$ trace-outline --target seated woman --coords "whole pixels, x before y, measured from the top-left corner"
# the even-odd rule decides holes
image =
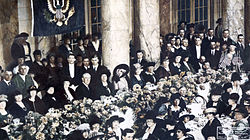
[[[117,66],[116,66],[113,72],[112,83],[113,81],[115,91],[117,92],[118,91],[128,91],[130,87],[130,80],[128,76],[129,70],[129,66],[125,64],[121,64]]]
[[[57,109],[63,106],[62,102],[59,101],[58,97],[55,97],[57,96],[53,93],[55,92],[54,86],[50,85],[48,85],[45,91],[46,92],[42,100],[43,100],[43,101],[49,110],[49,108],[55,108]]]
[[[47,108],[45,104],[37,95],[38,90],[35,86],[31,86],[28,91],[30,95],[26,98],[24,100],[24,104],[27,104],[29,107],[31,112],[32,111],[39,113],[43,115],[45,115],[47,111]]]
[[[20,118],[21,121],[24,121],[25,117],[29,111],[28,105],[26,104],[22,101],[23,99],[22,93],[18,91],[15,91],[15,92],[13,96],[15,100],[15,102],[11,105],[9,109],[8,109],[11,115],[15,118]]]
[[[111,116],[106,122],[107,126],[108,126],[107,131],[108,129],[108,133],[113,133],[115,135],[116,139],[117,140],[121,140],[122,136],[122,129],[120,127],[120,123],[124,121],[125,119],[122,117],[117,116],[119,115],[113,115],[115,116]]]
[[[180,60],[181,62],[181,56],[177,56],[176,55],[175,60],[174,62],[170,64],[170,70],[172,75],[179,75],[181,72],[181,65]]]
[[[187,72],[195,73],[195,71],[193,67],[189,62],[189,60],[190,54],[183,54],[183,59],[181,67],[181,70]]]
[[[169,66],[169,60],[170,59],[166,58],[162,61],[162,65],[160,65],[158,69],[157,69],[155,73],[156,73],[156,76],[158,82],[161,78],[169,77],[171,74]]]
[[[137,63],[133,65],[132,70],[131,83],[132,87],[137,84],[141,86],[143,88],[145,86],[145,82],[141,74],[142,70],[143,72],[142,66],[138,63]]]
[[[96,89],[96,93],[98,97],[103,96],[107,96],[114,95],[114,89],[113,85],[109,82],[110,72],[108,71],[103,71],[100,75],[100,79],[97,85]]]
[[[228,117],[234,118],[235,110],[239,105],[237,103],[239,99],[239,95],[237,93],[233,93],[231,94],[230,94],[228,102],[229,105],[225,108],[225,115],[230,116]]]
[[[0,94],[0,128],[5,127],[7,124],[6,120],[8,120],[8,116],[9,114],[6,110],[6,105],[8,101],[7,96],[2,94],[1,96]]]
[[[180,104],[180,96],[175,96],[171,99],[172,103],[172,104],[170,108],[170,112],[172,116],[173,120],[177,121],[178,119],[179,121],[179,117],[180,113],[185,109],[181,107]]]
[[[62,83],[64,84],[62,84],[56,89],[56,93],[55,93],[58,99],[62,104],[63,105],[64,105],[71,102],[75,99],[75,93],[74,88],[73,90],[70,86],[70,78],[68,77],[62,77]]]
[[[154,72],[155,62],[149,62],[147,66],[147,68],[144,74],[143,73],[143,78],[144,78],[146,85],[147,83],[156,84],[157,81],[156,76]]]

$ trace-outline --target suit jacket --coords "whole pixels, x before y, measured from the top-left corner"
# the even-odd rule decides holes
[[[83,99],[84,97],[94,99],[96,99],[96,97],[93,93],[91,88],[87,88],[82,82],[76,89],[76,93],[75,98],[77,100]]]
[[[8,98],[11,94],[12,96],[12,94],[16,89],[16,87],[12,81],[11,82],[10,81],[11,85],[7,85],[7,83],[3,81],[0,81],[0,94],[4,94],[8,96]]]
[[[58,52],[56,52],[64,58],[64,60],[66,60],[68,55],[69,55],[70,52],[65,45],[66,44],[62,44],[62,45],[58,47]],[[71,50],[72,50],[72,46],[70,45]]]
[[[246,56],[245,54],[247,54],[243,51],[245,51],[244,44],[239,44],[239,42],[237,42],[236,45],[236,52],[239,54],[243,61],[245,60]]]
[[[180,68],[179,68],[172,63],[171,62],[169,67],[170,67],[171,74],[174,75],[179,75],[181,71],[181,65],[180,67]]]
[[[105,71],[109,71],[107,67],[106,66],[98,65],[96,72],[93,67],[94,66],[91,66],[89,71],[91,75],[91,84],[92,86],[96,86],[98,82],[100,79],[101,73]]]
[[[171,74],[171,72],[166,70],[163,66],[161,66],[155,71],[157,80],[158,81],[162,78],[169,77]]]
[[[215,117],[212,122],[211,125],[209,121],[207,123],[202,129],[202,134],[205,138],[206,139],[210,136],[215,136],[216,138],[217,134],[217,127],[220,127],[221,125],[220,121]]]
[[[156,84],[157,80],[155,74],[152,74],[152,75],[146,72],[143,74],[143,78],[145,81],[145,83],[149,82],[153,84]]]
[[[70,76],[69,64],[68,64],[64,67],[63,67],[61,76],[65,76],[70,77],[71,83],[75,85],[79,85],[80,84],[82,80],[81,81],[82,75],[83,74],[81,70],[81,69],[74,64],[74,76],[72,79]]]
[[[31,66],[30,70],[28,71],[33,72],[34,72],[35,76],[34,78],[39,84],[44,85],[47,83],[49,73],[48,75],[48,69],[45,67],[40,65],[35,61],[34,61]]]
[[[146,68],[147,64],[147,61],[144,59],[142,59],[140,63],[141,66],[143,66],[143,68]],[[132,64],[139,63],[138,61],[140,61],[136,58],[132,60]]]
[[[210,63],[210,67],[213,69],[217,70],[219,63],[221,55],[219,51],[215,50],[215,54],[213,56],[211,53],[211,49],[210,49],[206,52],[205,57],[206,55],[206,60]]]
[[[15,75],[17,76],[14,76],[12,80],[13,82],[16,86],[17,90],[21,92],[24,98],[28,97],[29,95],[30,94],[26,91],[28,90],[30,86],[34,86],[34,84],[32,78],[28,75],[25,76],[25,81],[23,81],[23,80],[19,74]]]
[[[209,49],[210,51],[210,45],[211,41],[217,39],[214,35],[210,41],[208,38],[208,36],[204,38],[202,42],[204,49],[204,53],[206,53]]]
[[[14,42],[11,47],[11,55],[14,60],[17,61],[17,59],[21,56],[29,57],[32,62],[32,57],[30,55],[31,51],[30,44],[27,42],[26,41],[28,48],[28,55],[25,56],[25,51],[23,45],[19,44],[15,42]]]
[[[222,47],[225,43],[227,46],[231,45],[236,43],[230,38],[227,39],[227,41],[223,41],[225,40],[222,38],[220,40],[220,44]]]
[[[181,65],[181,71],[185,71],[185,72],[192,72],[192,73],[195,73],[195,71],[193,67],[190,63],[187,63],[188,64],[188,67],[182,63],[182,65]],[[189,67],[189,68],[188,68]]]

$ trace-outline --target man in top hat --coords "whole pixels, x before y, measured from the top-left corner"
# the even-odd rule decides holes
[[[120,123],[124,121],[125,119],[122,117],[120,117],[116,115],[115,115],[111,117],[110,116],[109,120],[106,121],[106,125],[107,123],[109,133],[111,133],[115,134],[115,135],[117,139],[117,140],[121,140],[122,138],[122,129],[120,127]]]
[[[27,71],[26,66],[27,65],[23,64],[19,66],[19,74],[15,75],[12,80],[15,85],[16,85],[17,90],[21,92],[22,93],[24,98],[28,97],[28,95],[27,91],[29,88],[29,87],[34,85],[34,84],[31,77],[29,76],[31,75],[27,75]]]
[[[203,127],[201,131],[202,131],[202,134],[206,140],[207,140],[208,137],[211,136],[209,137],[214,136],[216,139],[216,137],[218,133],[218,127],[221,127],[222,126],[219,120],[215,117],[216,113],[216,108],[207,108],[204,113],[205,113],[206,116],[208,120],[207,124]]]
[[[145,83],[149,83],[148,82],[152,84],[156,84],[157,81],[156,76],[154,72],[154,68],[155,64],[154,62],[150,62],[147,64],[147,68],[145,72],[144,74],[143,72],[143,78],[145,81]]]
[[[20,58],[20,56],[24,56],[25,58],[25,62],[29,63],[30,62],[31,64],[32,60],[30,53],[31,55],[31,48],[29,42],[25,41],[28,39],[29,35],[28,33],[23,32],[21,33],[15,37],[14,41],[11,47],[11,55],[14,60],[17,61],[17,58]]]

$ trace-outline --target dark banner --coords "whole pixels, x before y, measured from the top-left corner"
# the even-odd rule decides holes
[[[33,30],[33,36],[46,36],[65,33],[68,33],[82,28],[84,24],[84,0],[32,0]]]

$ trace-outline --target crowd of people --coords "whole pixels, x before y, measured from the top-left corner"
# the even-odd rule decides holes
[[[158,82],[171,76],[177,75],[186,76],[190,73],[194,75],[212,70],[227,70],[234,71],[229,82],[222,85],[211,88],[207,96],[207,103],[204,112],[208,121],[201,131],[204,139],[213,140],[217,139],[218,134],[217,127],[222,125],[216,117],[227,116],[235,120],[233,127],[249,127],[250,99],[250,82],[248,81],[241,83],[241,73],[246,73],[247,50],[250,46],[245,46],[243,40],[244,36],[239,34],[236,42],[229,37],[229,30],[220,28],[222,22],[219,18],[218,25],[215,30],[211,28],[207,29],[201,25],[189,24],[187,27],[186,22],[181,22],[177,34],[171,33],[161,37],[161,65],[157,68],[155,62],[149,62],[143,58],[144,52],[138,49],[135,54],[131,54],[131,58],[130,65],[124,64],[120,64],[116,66],[112,73],[112,79],[110,70],[106,66],[102,65],[102,49],[101,40],[98,39],[98,35],[79,37],[75,32],[73,37],[65,36],[64,41],[58,48],[47,53],[47,56],[42,56],[41,50],[34,50],[33,55],[34,61],[31,56],[31,47],[27,40],[29,35],[26,33],[21,33],[16,36],[11,47],[11,55],[14,61],[1,73],[0,90],[0,127],[3,128],[9,124],[5,121],[9,114],[25,123],[25,117],[29,111],[36,112],[45,115],[50,108],[60,109],[75,100],[80,100],[85,98],[89,98],[93,100],[99,100],[104,96],[114,96],[117,92],[130,91],[137,87],[143,88],[149,84],[157,85]],[[145,113],[143,129],[136,131],[131,128],[122,130],[119,125],[125,119],[118,116],[113,116],[105,122],[101,122],[97,117],[93,117],[93,121],[82,124],[74,131],[67,136],[67,139],[116,139],[120,140],[143,139],[155,140],[160,139],[176,139],[180,140],[194,139],[186,125],[187,123],[195,118],[187,107],[187,102],[183,100],[185,87],[181,87],[176,94],[174,94],[159,101],[158,106]],[[99,127],[103,123],[110,127],[104,132],[99,132]],[[8,134],[1,128],[1,135]],[[183,111],[188,112],[188,114],[180,115]],[[158,118],[159,115],[164,117]]]

